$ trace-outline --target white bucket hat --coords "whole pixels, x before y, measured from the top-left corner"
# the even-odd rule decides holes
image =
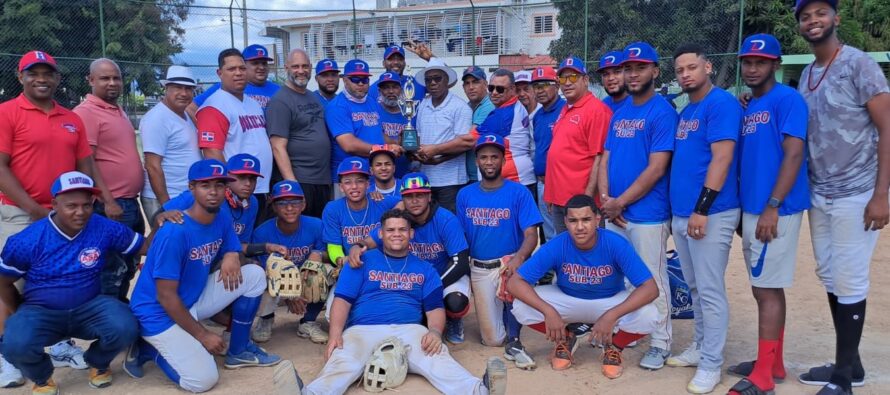
[[[457,73],[453,69],[449,67],[441,60],[437,58],[433,58],[428,62],[428,66],[415,74],[415,82],[422,86],[425,86],[425,79],[424,79],[426,72],[433,70],[439,70],[445,72],[448,78],[448,86],[451,87],[455,85],[458,80]]]
[[[198,86],[190,68],[183,66],[173,65],[168,68],[166,78],[161,80],[159,80],[163,87],[169,84],[174,84],[193,87]]]

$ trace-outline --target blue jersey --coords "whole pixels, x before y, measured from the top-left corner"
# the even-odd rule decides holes
[[[251,195],[247,209],[242,207],[234,208],[225,200],[220,207],[220,216],[232,223],[236,233],[241,243],[248,243],[250,242],[256,219],[259,203],[255,196]],[[185,191],[178,196],[166,202],[163,206],[164,211],[177,210],[184,211],[190,208],[195,202],[194,197],[190,191]]]
[[[380,201],[366,198],[367,204],[365,208],[355,211],[348,207],[346,197],[329,202],[324,208],[322,218],[324,226],[323,239],[325,243],[339,245],[343,248],[344,252],[348,252],[352,245],[362,240],[380,227],[380,219],[385,212],[395,207],[401,200],[387,197]]]
[[[420,324],[424,313],[443,307],[443,285],[438,275],[433,267],[411,254],[400,258],[385,255],[380,248],[365,252],[362,258],[364,264],[357,269],[346,266],[342,269],[334,295],[352,304],[347,322],[347,327],[357,325],[413,324]]]
[[[291,234],[285,234],[277,227],[277,219],[273,218],[263,223],[253,232],[252,243],[272,243],[284,246],[288,251],[288,258],[298,266],[308,259],[309,255],[313,252],[322,252],[326,249],[322,237],[323,228],[321,220],[317,218],[300,215],[298,230]],[[259,258],[264,267],[269,255],[264,255]]]
[[[627,96],[623,99],[619,101],[614,101],[613,97],[608,95],[601,101],[605,104],[612,110],[613,114],[625,105],[630,102],[632,102],[630,95]]]
[[[158,230],[151,245],[131,298],[131,309],[140,323],[142,336],[154,336],[170,328],[174,323],[157,299],[156,279],[178,281],[177,293],[184,307],[188,310],[197,302],[207,283],[212,263],[227,253],[241,251],[240,243],[231,225],[218,214],[210,224],[200,224],[185,214],[183,224],[167,223]]]
[[[546,168],[546,159],[552,140],[552,132],[553,126],[559,117],[562,109],[566,102],[564,98],[558,96],[556,102],[548,108],[543,107],[535,113],[532,123],[534,127],[533,134],[535,144],[534,159],[533,157],[534,171],[536,176],[544,176]]]
[[[625,277],[635,288],[652,278],[650,271],[629,242],[615,232],[599,228],[597,232],[597,241],[594,248],[585,251],[577,248],[568,232],[563,232],[543,245],[518,269],[518,273],[524,280],[533,285],[550,270],[555,270],[557,277],[556,284],[563,293],[572,297],[589,300],[609,298],[625,289]]]
[[[455,215],[446,209],[436,206],[435,211],[426,223],[414,226],[414,237],[410,243],[410,251],[417,257],[433,266],[440,275],[444,274],[452,261],[452,257],[469,248],[463,231]],[[371,235],[377,245],[381,245],[382,241],[376,233]]]
[[[740,196],[741,206],[744,212],[758,215],[763,211],[776,183],[784,156],[782,145],[784,138],[797,138],[806,143],[808,120],[808,107],[802,96],[795,90],[785,85],[778,83],[762,97],[752,99],[745,112],[744,123],[739,144],[739,179],[744,188],[740,188]],[[810,208],[810,198],[807,168],[807,159],[805,154],[794,183],[779,209],[779,215],[793,214]]]
[[[277,84],[268,80],[263,86],[257,86],[248,82],[245,87],[244,94],[245,95],[257,101],[261,106],[265,110],[270,100],[281,87]],[[208,98],[221,87],[220,83],[216,83],[194,98],[194,103],[200,108]]]
[[[57,214],[51,213],[49,217],[36,221],[20,232],[10,237],[0,255],[0,275],[13,278],[24,277],[23,304],[38,306],[53,310],[73,309],[95,298],[101,291],[100,275],[108,252],[130,254],[140,249],[144,239],[122,224],[94,214],[88,220],[84,228],[75,237],[70,237],[61,231],[51,219]]]
[[[327,104],[328,104],[334,99],[328,99],[319,92],[321,91],[315,90],[317,91],[313,91],[318,99],[322,106],[326,108]]]
[[[520,247],[524,239],[524,229],[541,224],[543,220],[530,191],[521,184],[505,179],[503,186],[493,191],[484,191],[479,181],[463,188],[457,193],[456,214],[466,235],[470,250],[470,256],[476,259],[485,260],[497,259],[515,253]]]
[[[712,159],[711,144],[719,141],[730,140],[737,142],[742,118],[742,109],[736,98],[728,92],[715,86],[700,102],[688,104],[681,113],[675,137],[675,146],[671,168],[670,189],[670,202],[673,215],[687,218],[691,215],[704,183],[708,167]],[[713,214],[739,207],[737,155],[733,155],[724,184],[708,213]]]
[[[426,93],[425,86],[419,84],[413,77],[409,76],[401,75],[400,77],[401,83],[403,90],[405,84],[409,79],[414,80],[415,93],[413,99],[419,103],[425,97]],[[379,80],[373,83],[369,88],[367,96],[369,98],[376,102],[379,95]]]
[[[402,186],[398,177],[394,179],[395,184],[393,190],[387,193],[380,192],[377,188],[376,183],[373,178],[369,182],[368,193],[374,192],[376,191],[381,193],[385,197],[389,197],[401,200],[401,192]]]
[[[661,96],[655,95],[643,104],[638,106],[631,102],[621,107],[613,114],[605,143],[605,149],[610,151],[607,170],[609,190],[609,196],[618,197],[629,188],[648,166],[650,154],[658,152],[671,152],[674,148],[674,135],[677,124],[677,113]],[[662,222],[670,218],[670,209],[668,191],[668,177],[666,173],[658,180],[647,194],[627,207],[623,215],[627,220],[638,223]]]
[[[368,98],[361,104],[348,99],[345,92],[337,95],[325,108],[325,120],[333,142],[332,147],[332,172],[333,182],[338,182],[337,169],[342,160],[352,155],[342,149],[336,139],[339,135],[352,134],[357,138],[371,145],[381,145],[385,143],[380,116],[380,109],[375,99]]]
[[[380,117],[381,125],[385,138],[392,144],[400,144],[401,135],[408,121],[401,113],[392,113],[380,107]],[[395,159],[395,177],[401,177],[410,172],[410,161],[406,154]],[[416,118],[412,118],[412,126],[416,126]]]

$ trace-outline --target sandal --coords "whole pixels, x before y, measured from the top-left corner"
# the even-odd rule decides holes
[[[732,365],[727,369],[727,373],[731,375],[744,378],[749,376],[753,372],[756,361],[749,361],[747,362],[743,362],[736,365]],[[775,383],[779,384],[784,382],[785,377],[772,376]]]
[[[743,378],[732,387],[728,393],[728,395],[734,395],[732,394],[743,395],[774,395],[775,393],[774,389],[767,390],[763,390],[759,388],[752,382],[746,378]]]

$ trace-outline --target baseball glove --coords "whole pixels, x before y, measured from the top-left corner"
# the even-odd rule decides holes
[[[501,258],[501,265],[499,271],[499,275],[498,284],[497,288],[496,293],[497,298],[505,302],[511,303],[514,301],[514,297],[508,292],[506,285],[507,281],[509,277],[506,275],[507,265],[511,257],[508,255]]]
[[[286,259],[278,253],[272,253],[266,261],[266,274],[269,294],[274,297],[279,296],[283,298],[295,298],[302,295],[303,288],[301,272],[294,263]]]
[[[392,389],[399,386],[405,381],[408,369],[407,354],[409,346],[404,345],[401,340],[395,337],[389,337],[377,346],[365,366],[364,373],[363,383],[365,391],[378,393],[382,392],[386,389]]]
[[[331,276],[332,268],[328,265],[323,264],[322,262],[307,260],[302,265],[301,270],[304,275],[304,279],[305,283],[302,292],[302,296],[309,303],[326,302],[331,281]]]

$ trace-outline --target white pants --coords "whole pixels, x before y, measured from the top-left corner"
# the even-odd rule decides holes
[[[503,344],[507,335],[503,317],[504,303],[497,296],[497,287],[500,276],[500,268],[486,269],[477,267],[470,262],[472,293],[473,300],[483,344],[489,346],[499,346]]]
[[[652,302],[658,313],[656,328],[651,334],[650,345],[665,350],[670,350],[672,342],[671,305],[668,273],[667,272],[666,247],[668,237],[670,233],[669,223],[644,224],[628,222],[624,230],[607,220],[606,228],[619,234],[629,241],[648,268],[654,279],[659,292],[658,297]]]
[[[214,358],[198,340],[178,325],[174,325],[161,333],[153,336],[143,336],[145,340],[150,343],[180,376],[179,386],[185,390],[193,392],[204,392],[209,390],[216,384],[219,376]],[[243,282],[235,291],[227,291],[219,280],[220,272],[216,271],[210,275],[199,299],[189,310],[193,318],[199,321],[213,316],[242,296],[257,297],[266,290],[265,272],[259,265],[248,264],[241,267]]]
[[[469,297],[470,295],[470,278],[467,274],[450,285],[444,288],[443,295],[446,296],[451,293],[459,293]]]
[[[609,298],[588,300],[570,296],[564,293],[555,285],[540,285],[534,288],[538,296],[554,308],[566,323],[594,323],[606,312],[626,300],[630,293],[625,290]],[[656,330],[659,314],[656,308],[651,303],[637,310],[620,317],[616,324],[616,328],[626,332],[640,334],[649,334]],[[512,312],[520,324],[527,325],[543,322],[545,317],[542,313],[518,299],[513,302]]]
[[[778,236],[766,244],[756,239],[756,230],[760,215],[746,213],[742,213],[742,241],[743,253],[752,286],[759,288],[781,289],[791,287],[795,270],[800,228],[803,212],[778,217],[777,228]]]
[[[488,393],[480,378],[475,377],[450,356],[444,343],[440,353],[427,356],[421,346],[421,339],[429,331],[426,327],[415,324],[401,325],[361,325],[348,328],[343,332],[343,348],[334,351],[317,378],[306,386],[301,393],[308,395],[343,394],[353,382],[362,377],[365,366],[376,346],[388,337],[396,336],[409,348],[407,354],[408,372],[423,376],[438,390],[447,395],[462,395],[471,394],[484,395]]]
[[[833,199],[815,194],[810,195],[812,206],[809,212],[809,222],[812,242],[816,264],[816,273],[824,285],[827,292],[837,294],[839,303],[854,304],[865,299],[869,289],[869,266],[879,235],[879,231],[866,231],[863,218],[865,208],[874,191],[868,192],[849,197]]]

